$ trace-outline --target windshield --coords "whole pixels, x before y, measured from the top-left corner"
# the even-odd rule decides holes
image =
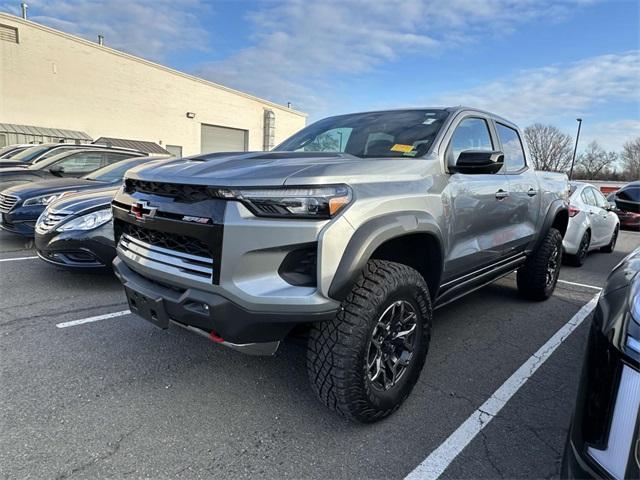
[[[114,182],[122,180],[126,171],[136,166],[153,159],[152,157],[144,157],[140,158],[137,158],[120,161],[99,169],[84,177],[89,180],[104,182]]]
[[[303,129],[275,148],[274,151],[325,152],[336,152],[345,153],[364,158],[378,157],[419,157],[426,154],[450,112],[442,110],[403,110],[354,114],[332,117],[321,120]]]
[[[28,162],[41,153],[45,151],[51,147],[47,145],[36,145],[38,146],[29,147],[12,157],[12,160],[18,160],[22,162]]]

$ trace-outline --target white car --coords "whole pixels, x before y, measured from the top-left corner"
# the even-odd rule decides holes
[[[570,182],[569,223],[563,241],[563,245],[566,256],[568,262],[576,266],[582,266],[588,252],[595,249],[610,253],[614,250],[618,234],[620,222],[611,205],[596,187],[588,183],[576,182]]]

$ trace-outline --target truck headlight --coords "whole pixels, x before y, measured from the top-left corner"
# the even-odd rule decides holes
[[[103,225],[112,220],[112,213],[110,208],[92,212],[78,217],[63,224],[56,229],[59,231],[84,230],[91,230]]]
[[[62,193],[43,195],[26,199],[23,203],[24,206],[43,205],[48,205],[55,200],[71,192],[62,192]]]
[[[328,219],[333,217],[345,208],[352,200],[352,193],[350,188],[344,184],[335,186],[268,188],[226,189],[218,191],[221,197],[237,199],[246,205],[255,215],[263,217]]]

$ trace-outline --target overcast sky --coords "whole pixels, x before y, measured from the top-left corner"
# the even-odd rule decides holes
[[[640,134],[640,0],[426,0],[316,1],[306,0],[254,1],[154,0],[30,0],[29,19],[93,40],[101,32],[107,45],[281,103],[291,102],[295,108],[309,113],[310,121],[332,114],[373,109],[410,106],[471,105],[494,111],[524,126],[536,122],[550,123],[575,136],[576,116],[584,118],[581,146],[596,138],[606,149],[618,150],[625,141]],[[0,10],[19,14],[19,0],[0,0]]]

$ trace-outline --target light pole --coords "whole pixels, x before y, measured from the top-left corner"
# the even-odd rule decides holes
[[[581,118],[577,118],[578,126],[577,134],[574,149],[571,166],[569,176],[569,180],[571,180],[574,167],[579,138],[581,127],[582,120]]]

